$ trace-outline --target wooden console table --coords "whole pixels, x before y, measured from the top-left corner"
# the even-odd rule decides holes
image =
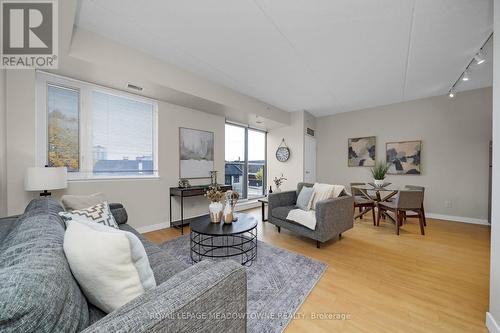
[[[192,186],[184,188],[176,187],[171,187],[170,190],[170,225],[175,228],[181,228],[181,234],[183,234],[183,229],[184,225],[189,225],[189,223],[184,224],[184,198],[198,196],[204,196],[209,188],[209,185],[204,185],[200,186]],[[180,220],[173,223],[172,218],[172,197],[180,197]],[[228,185],[220,185],[221,191],[225,192],[229,190],[232,190],[232,186]],[[207,203],[207,215],[208,213],[208,201]]]

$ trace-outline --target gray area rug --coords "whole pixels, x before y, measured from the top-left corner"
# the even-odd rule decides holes
[[[247,305],[248,317],[248,332],[282,332],[286,327],[300,306],[321,277],[327,266],[325,263],[279,248],[275,247],[259,241],[257,259],[247,270],[247,288],[248,301]],[[185,235],[163,243],[161,247],[180,260],[188,264],[192,264],[189,253],[189,235]]]

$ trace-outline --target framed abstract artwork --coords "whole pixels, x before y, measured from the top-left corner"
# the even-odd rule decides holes
[[[179,141],[180,163],[180,178],[210,178],[210,171],[214,171],[214,133],[212,132],[181,127],[179,130]]]
[[[348,141],[348,167],[372,167],[375,165],[376,153],[376,137],[372,136],[373,137],[349,138]]]
[[[421,175],[421,156],[422,142],[418,140],[419,141],[390,142],[386,144],[386,161],[391,164],[388,174],[397,175]]]

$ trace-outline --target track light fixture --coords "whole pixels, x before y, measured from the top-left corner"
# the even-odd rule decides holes
[[[483,51],[486,44],[491,40],[493,36],[493,31],[484,42],[479,50],[469,62],[464,71],[460,75],[457,80],[453,83],[448,93],[449,98],[454,98],[456,95],[456,89],[460,82],[466,82],[470,80],[470,69],[473,64],[478,65],[485,63],[486,59]]]
[[[462,81],[469,81],[470,77],[469,79],[469,71],[467,70],[463,73],[462,77]]]
[[[475,56],[474,58],[476,62],[477,65],[483,64],[486,60],[482,51],[481,49]]]

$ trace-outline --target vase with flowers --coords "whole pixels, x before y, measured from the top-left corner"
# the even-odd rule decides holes
[[[280,177],[274,177],[273,181],[276,187],[275,192],[281,192],[281,188],[280,188],[283,183],[287,180],[282,174]]]
[[[208,190],[205,195],[211,202],[209,205],[209,209],[210,217],[212,223],[218,223],[221,221],[223,212],[223,205],[221,202],[224,196],[224,194],[218,185],[213,185],[215,186],[210,186]]]
[[[236,220],[234,217],[234,209],[237,202],[239,198],[239,193],[231,190],[230,190],[225,193],[225,205],[223,215],[224,223],[229,224]]]

